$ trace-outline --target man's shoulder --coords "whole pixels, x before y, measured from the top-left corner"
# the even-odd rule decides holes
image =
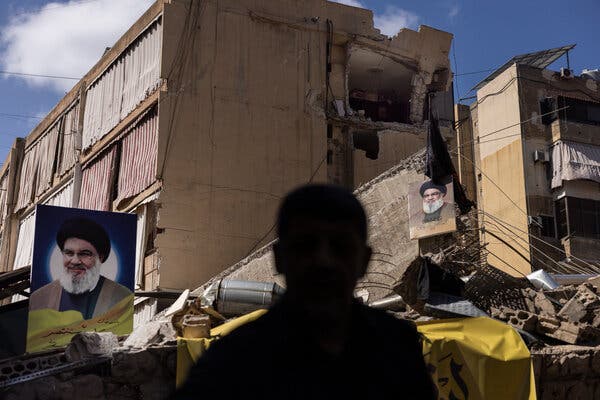
[[[60,283],[60,280],[57,279],[47,284],[42,286],[34,291],[32,294],[37,293],[43,294],[44,293],[55,290],[60,289],[62,290],[62,287]]]
[[[116,296],[120,297],[124,297],[132,293],[132,291],[123,285],[120,284],[108,278],[104,277],[103,285],[102,290],[106,290],[111,292],[112,293]]]
[[[30,305],[29,307],[31,311],[39,309],[52,308],[58,308],[57,298],[58,300],[62,291],[62,287],[59,280],[55,280],[39,288],[32,292],[29,299]]]

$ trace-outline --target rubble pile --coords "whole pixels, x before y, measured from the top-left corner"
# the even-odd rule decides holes
[[[473,274],[465,277],[453,270],[453,262],[432,255],[415,258],[393,289],[408,306],[407,310],[399,313],[395,310],[397,316],[402,318],[419,319],[426,317],[441,317],[474,316],[477,312],[508,323],[520,331],[533,335],[536,339],[537,345],[573,344],[591,346],[600,346],[600,281],[596,278],[578,285],[558,286],[553,289],[537,287],[528,278],[515,278],[489,265],[480,268]],[[440,300],[444,303],[445,307],[440,307]],[[438,265],[437,260],[443,261]]]

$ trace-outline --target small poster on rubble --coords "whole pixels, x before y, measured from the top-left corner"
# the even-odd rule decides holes
[[[456,230],[455,211],[453,186],[451,177],[446,185],[439,185],[430,180],[422,182],[414,182],[409,187],[409,217],[410,239],[416,239],[428,237],[454,231]]]
[[[104,212],[70,208],[37,205],[33,252],[26,349],[28,353],[65,346],[76,333],[85,331],[110,332],[120,335],[131,333],[133,326],[133,293],[135,268],[136,218],[135,214]]]

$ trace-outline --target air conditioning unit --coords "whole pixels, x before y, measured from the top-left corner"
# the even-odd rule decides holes
[[[533,156],[534,162],[539,162],[544,163],[549,162],[549,155],[546,151],[540,150],[535,150]]]
[[[561,68],[560,71],[560,77],[564,79],[572,79],[573,77],[573,71],[567,68]]]

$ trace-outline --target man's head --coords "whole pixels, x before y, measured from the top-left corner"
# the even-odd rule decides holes
[[[324,317],[351,304],[353,296],[353,291],[357,281],[366,271],[372,250],[367,245],[367,220],[362,206],[350,192],[340,187],[327,185],[307,185],[299,188],[287,195],[280,208],[278,218],[278,241],[274,248],[277,271],[285,275],[287,286],[287,298],[298,306],[306,308],[310,312]]]
[[[425,181],[421,186],[419,192],[423,200],[423,210],[426,214],[430,214],[435,212],[443,206],[444,202],[444,198],[447,192],[446,186],[442,185],[437,185],[430,181]]]
[[[100,278],[100,264],[107,260],[110,250],[110,240],[104,228],[90,219],[80,217],[65,220],[57,233],[56,241],[62,253],[63,259],[63,271],[60,278],[61,284],[66,291],[76,294],[84,293],[93,290]]]

